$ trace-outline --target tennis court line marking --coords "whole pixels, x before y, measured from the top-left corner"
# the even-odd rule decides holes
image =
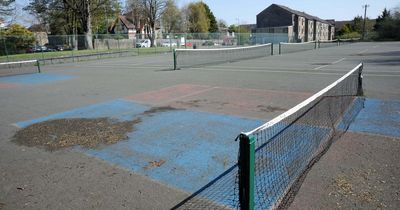
[[[370,49],[366,49],[361,51],[357,54],[361,54],[366,52]]]
[[[340,59],[330,63],[331,64],[325,65],[324,65],[314,68],[314,70],[318,70],[326,67],[332,65],[339,63],[347,58],[344,57]]]

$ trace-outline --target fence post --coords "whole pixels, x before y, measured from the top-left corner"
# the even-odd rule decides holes
[[[10,62],[8,52],[7,46],[5,41],[5,37],[1,37],[3,38],[3,42],[6,56],[7,60],[7,62]]]
[[[238,162],[239,168],[239,198],[240,206],[242,210],[254,210],[254,188],[255,154],[255,142],[254,137],[250,137],[244,134],[240,134],[239,139],[240,139],[239,158]]]
[[[169,33],[169,41],[170,47],[170,51],[172,51],[172,44],[171,33]]]
[[[176,49],[173,49],[173,56],[174,66],[174,70],[178,69],[177,68],[176,57]]]

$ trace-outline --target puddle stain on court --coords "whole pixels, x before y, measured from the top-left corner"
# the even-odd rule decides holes
[[[134,126],[142,121],[140,118],[128,121],[118,121],[114,119],[106,118],[96,118],[92,119],[86,118],[71,118],[69,119],[58,119],[45,121],[33,124],[17,131],[13,137],[12,141],[20,145],[31,147],[38,147],[43,148],[49,151],[53,151],[75,146],[81,146],[84,148],[96,148],[101,144],[108,145],[117,143],[119,141],[128,139],[127,134],[135,130]]]

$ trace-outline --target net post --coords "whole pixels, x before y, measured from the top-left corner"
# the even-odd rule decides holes
[[[173,55],[174,69],[175,71],[177,68],[176,54],[176,49],[173,49]]]
[[[37,60],[36,61],[38,68],[38,73],[41,73],[40,62],[41,61]]]
[[[273,55],[274,48],[274,44],[272,42],[271,44],[271,55]]]
[[[357,96],[364,96],[364,93],[362,85],[362,81],[363,77],[362,73],[363,69],[363,63],[361,63],[361,65],[358,70],[358,83]]]
[[[279,42],[279,55],[281,55],[281,42]]]
[[[253,136],[250,137],[244,134],[240,134],[239,138],[240,142],[239,155],[239,162],[238,160],[239,168],[239,198],[240,206],[242,210],[254,210],[254,182],[255,160],[255,141]]]

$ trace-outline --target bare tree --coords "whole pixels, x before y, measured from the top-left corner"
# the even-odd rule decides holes
[[[151,42],[151,47],[154,47],[155,33],[156,22],[159,20],[162,13],[166,5],[166,0],[142,0],[144,14],[147,20],[147,24],[148,28],[146,31],[147,35]]]
[[[5,18],[3,17],[11,15],[15,8],[16,7],[13,7],[14,2],[15,4],[15,0],[0,0],[0,18]]]

